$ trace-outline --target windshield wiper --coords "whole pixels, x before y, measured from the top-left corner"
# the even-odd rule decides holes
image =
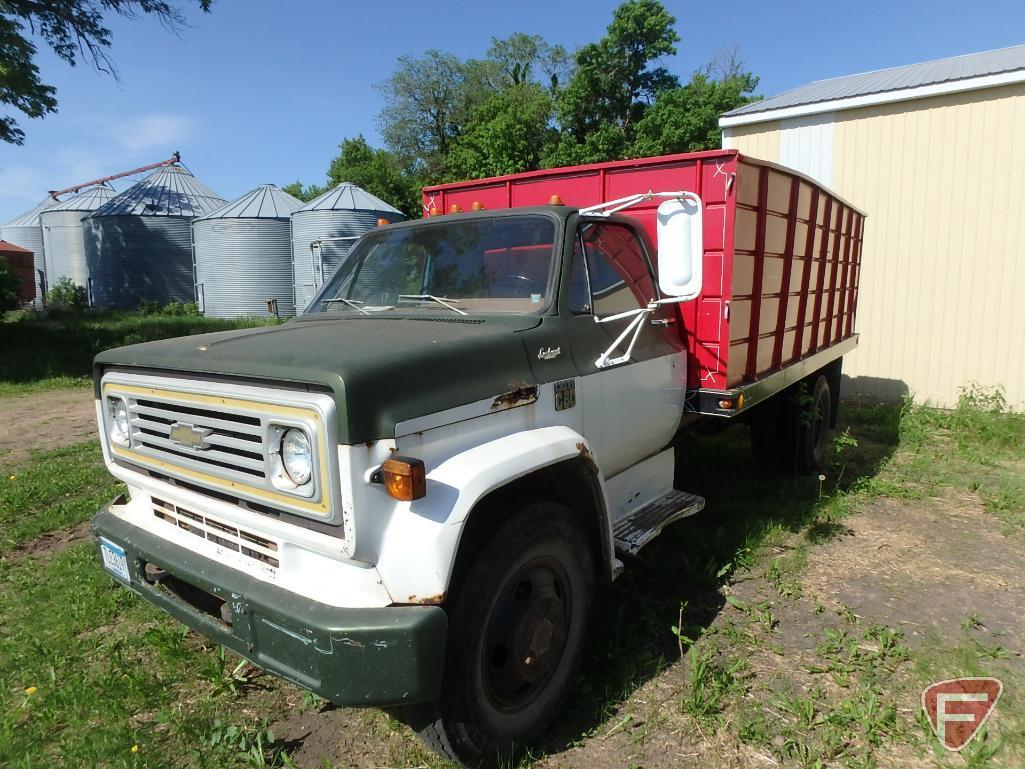
[[[396,299],[429,300],[436,302],[461,315],[468,315],[468,313],[460,309],[449,303],[451,301],[455,301],[427,294],[423,294],[419,295],[398,295]]]
[[[370,313],[365,309],[359,306],[364,303],[357,300],[352,300],[340,297],[321,300],[323,304],[328,304],[338,302],[344,303],[364,315],[369,315]]]

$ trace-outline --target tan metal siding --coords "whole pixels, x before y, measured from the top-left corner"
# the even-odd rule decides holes
[[[748,126],[737,126],[725,130],[729,132],[729,138],[724,134],[723,147],[738,149],[744,154],[772,162],[779,162],[779,133],[780,125],[779,121],[768,121]]]
[[[855,391],[893,398],[910,390],[917,400],[952,406],[960,388],[970,382],[1003,386],[1012,405],[1025,408],[1025,149],[1025,83],[835,113],[833,189],[868,213],[858,311],[859,348],[845,360],[845,373],[854,378]],[[733,147],[757,157],[779,141],[778,123],[734,127]]]
[[[959,388],[972,381],[987,385],[1002,384],[1012,404],[1025,405],[1025,303],[1020,299],[1025,288],[1025,183],[1025,155],[1020,144],[1025,132],[1025,85],[1016,85],[854,110],[836,115],[834,183],[838,192],[868,211],[858,323],[863,345],[849,359],[848,374],[885,380],[864,382],[869,390],[893,396],[904,384],[917,398],[948,405],[956,402]]]

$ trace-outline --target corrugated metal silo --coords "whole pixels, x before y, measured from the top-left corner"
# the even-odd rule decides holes
[[[164,303],[174,301],[187,302],[196,300],[191,241],[191,221],[224,205],[226,201],[181,166],[165,166],[109,201],[83,221],[86,254],[94,304],[101,307],[135,309],[142,299]]]
[[[298,314],[302,313],[312,299],[315,292],[342,261],[355,238],[376,226],[378,219],[383,218],[391,222],[405,220],[404,215],[392,206],[352,183],[342,183],[305,205],[292,216],[292,253],[296,308]],[[318,249],[311,247],[315,241],[323,241]]]
[[[98,186],[84,191],[41,212],[40,216],[45,254],[47,283],[51,288],[63,277],[69,278],[77,285],[88,289],[90,285],[85,251],[83,219],[117,195],[116,191],[108,187]]]
[[[238,199],[194,221],[193,226],[197,295],[201,310],[208,316],[223,317],[266,316],[268,299],[276,299],[279,316],[295,315],[291,258],[290,216],[303,206],[302,202],[271,184],[260,186]]]
[[[37,303],[44,298],[44,291],[49,285],[48,279],[42,277],[45,273],[45,254],[43,238],[40,222],[40,214],[45,210],[57,204],[56,200],[48,196],[35,207],[10,221],[0,227],[0,239],[29,250],[33,252],[34,256],[36,291]]]

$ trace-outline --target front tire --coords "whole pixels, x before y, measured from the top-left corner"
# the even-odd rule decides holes
[[[526,505],[503,524],[475,557],[449,605],[449,639],[442,696],[436,702],[414,708],[412,721],[422,740],[442,757],[470,766],[492,765],[532,743],[551,722],[572,681],[579,664],[594,596],[594,567],[588,542],[568,509],[555,503],[542,502]]]

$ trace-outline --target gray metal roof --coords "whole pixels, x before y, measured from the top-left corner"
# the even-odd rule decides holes
[[[118,193],[111,188],[103,186],[96,186],[81,192],[47,209],[49,211],[93,211],[101,207],[108,201],[116,197]]]
[[[375,211],[394,213],[401,213],[397,209],[352,183],[344,182],[324,193],[308,203],[299,210],[304,212],[318,210],[352,210]]]
[[[40,226],[40,221],[39,216],[41,212],[54,206],[57,202],[52,197],[48,196],[41,202],[31,209],[0,226],[5,227],[36,227]]]
[[[301,201],[271,183],[260,186],[239,198],[199,218],[206,220],[213,219],[289,219],[292,213],[304,206]]]
[[[813,82],[724,113],[723,117],[732,117],[835,100],[895,91],[1025,69],[1025,45],[1011,47],[942,59]]]
[[[96,217],[126,215],[193,218],[207,214],[225,204],[225,200],[181,166],[167,166],[159,169],[145,179],[116,196],[91,214],[89,218]]]

